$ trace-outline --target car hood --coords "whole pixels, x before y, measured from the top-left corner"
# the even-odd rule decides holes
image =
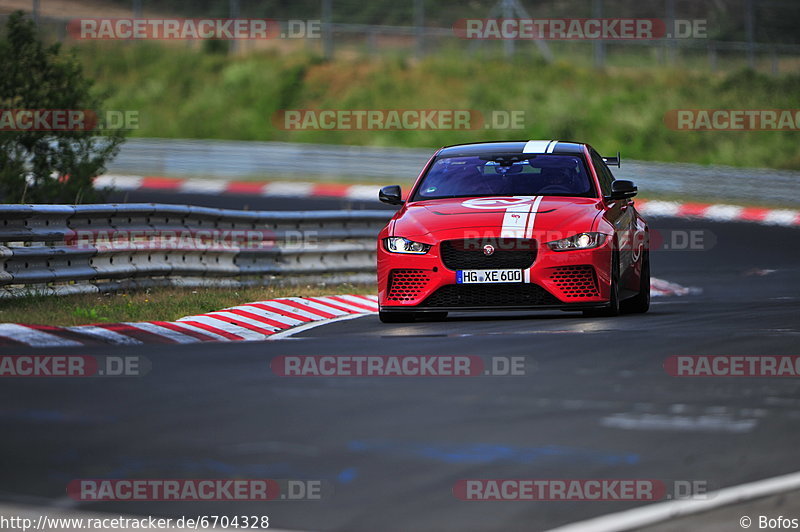
[[[583,232],[593,230],[595,219],[603,207],[599,199],[553,196],[527,197],[491,197],[427,200],[407,205],[395,222],[393,235],[413,238],[441,240],[460,237],[478,230],[485,236],[510,236],[512,231],[527,228],[533,215],[533,231]],[[519,237],[524,235],[515,233]]]

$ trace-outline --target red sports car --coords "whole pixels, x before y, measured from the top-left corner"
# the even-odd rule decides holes
[[[384,187],[379,194],[381,201],[402,206],[378,236],[378,278],[380,319],[385,322],[406,322],[416,318],[443,319],[448,312],[553,309],[583,311],[586,315],[601,316],[647,312],[650,300],[650,280],[647,224],[636,210],[632,199],[638,190],[631,181],[615,180],[607,164],[619,165],[619,157],[603,158],[589,144],[557,141],[521,141],[466,144],[440,148],[427,163],[404,202],[399,185]]]

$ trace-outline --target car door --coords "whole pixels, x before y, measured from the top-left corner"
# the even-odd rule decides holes
[[[624,280],[625,274],[629,272],[635,260],[634,247],[634,242],[636,219],[635,211],[632,200],[628,199],[606,200],[606,218],[614,227],[618,245],[620,265],[620,278]],[[602,158],[595,150],[591,151],[592,162],[598,175],[603,196],[607,197],[611,192],[611,184],[615,179],[612,173]]]

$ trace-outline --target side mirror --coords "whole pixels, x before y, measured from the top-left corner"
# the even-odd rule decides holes
[[[392,205],[402,205],[403,203],[401,189],[401,187],[397,185],[392,185],[381,188],[379,192],[379,200],[384,203]]]
[[[612,189],[610,194],[606,197],[613,200],[629,198],[636,196],[638,192],[638,188],[632,181],[626,180],[616,180],[612,182]]]

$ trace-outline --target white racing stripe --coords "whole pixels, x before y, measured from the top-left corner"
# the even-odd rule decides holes
[[[730,205],[723,205],[713,205],[706,209],[704,216],[704,218],[717,221],[726,221],[735,220],[739,218],[744,208],[742,207]]]
[[[279,328],[257,320],[227,311],[218,311],[216,312],[209,313],[209,316],[220,319],[227,318],[236,322],[247,324],[261,330],[256,332],[264,331],[264,334],[270,334],[284,329],[283,328]]]
[[[178,343],[183,344],[200,342],[200,340],[190,335],[181,333],[165,327],[156,324],[145,322],[122,322],[126,325],[140,329],[146,332],[173,340]]]
[[[144,343],[136,339],[116,332],[102,327],[92,326],[73,326],[65,329],[95,337],[101,340],[109,342],[116,345],[140,345]]]
[[[258,316],[291,326],[303,323],[303,321],[274,312],[269,311],[249,305],[244,305],[242,306],[232,307],[232,309],[240,310],[258,315]],[[230,308],[225,310],[231,310]]]
[[[205,180],[195,179],[193,180],[188,180],[181,184],[180,189],[181,194],[182,193],[219,194],[225,191],[228,185],[227,181],[221,180]]]
[[[378,188],[373,185],[354,185],[349,187],[346,196],[347,198],[357,200],[376,200],[378,196]]]
[[[339,316],[344,315],[349,313],[344,311],[305,299],[298,297],[285,298],[306,307],[310,307],[310,311],[317,310],[322,311],[328,314],[331,314],[335,316]]]
[[[188,323],[185,323],[178,321],[174,322],[170,322],[174,325],[181,328],[195,332],[208,336],[220,341],[230,341],[226,337]],[[185,318],[189,319],[190,317]]]
[[[300,309],[280,302],[280,300],[271,300],[258,303],[268,307],[273,308],[277,310],[277,312],[283,311],[304,317],[315,321],[324,319],[324,316],[314,313],[309,310]]]
[[[503,238],[524,238],[529,216],[532,208],[532,200],[526,202],[517,204],[507,207],[503,218],[500,237]],[[535,200],[536,196],[514,196],[515,199],[522,199]]]
[[[378,305],[376,300],[378,296],[369,296],[347,295],[341,295],[337,297],[344,299],[357,303],[362,304],[375,308],[376,312],[378,309]]]
[[[530,214],[528,218],[525,234],[525,238],[532,238],[533,236],[534,227],[536,215],[542,200],[542,196],[537,196],[533,202],[530,209]]]
[[[647,201],[641,208],[637,207],[637,209],[643,214],[657,216],[676,217],[678,214],[681,207],[681,204],[677,202],[659,201]]]
[[[223,320],[208,316],[192,316],[190,317],[182,318],[177,321],[193,321],[207,325],[241,337],[247,340],[261,340],[270,336],[269,335],[260,333],[247,328],[233,325]],[[226,337],[225,341],[230,341]]]
[[[95,178],[93,182],[95,188],[100,188],[113,187],[120,190],[136,190],[140,188],[143,181],[143,177],[139,176],[111,175],[103,175]]]
[[[338,301],[326,296],[320,296],[313,298],[323,303],[332,305],[336,305],[345,309],[353,313],[361,313],[366,312],[365,309],[349,304],[346,302]],[[359,302],[361,304],[373,306],[373,303],[364,301],[363,303]]]
[[[525,238],[533,238],[535,221],[536,215],[543,197],[538,195],[531,206],[530,213],[528,217],[525,233]],[[523,280],[526,284],[531,282],[531,268],[526,268],[523,273]]]
[[[523,153],[530,153],[539,154],[546,153],[547,147],[554,141],[538,140],[529,140],[522,149]]]
[[[273,182],[266,185],[262,190],[262,195],[273,196],[308,196],[312,195],[314,184],[305,182],[291,183],[293,182]]]
[[[30,346],[78,346],[83,345],[82,343],[62,338],[46,332],[33,329],[22,325],[10,323],[0,324],[0,336],[24,343]]]
[[[763,219],[763,224],[774,225],[783,225],[790,226],[795,224],[798,215],[798,211],[790,210],[771,210]]]

